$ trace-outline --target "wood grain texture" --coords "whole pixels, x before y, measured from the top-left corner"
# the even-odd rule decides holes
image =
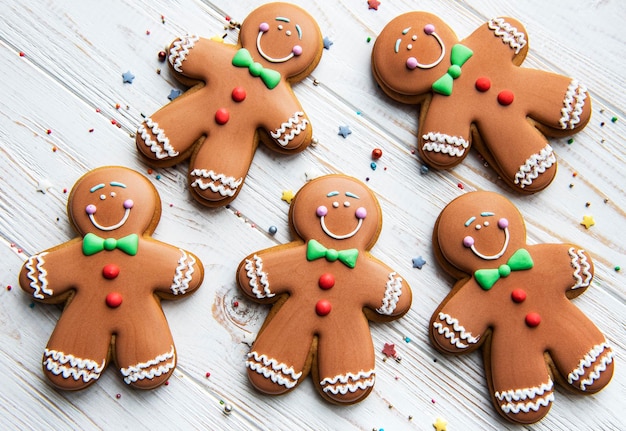
[[[206,209],[193,202],[186,189],[187,164],[151,172],[136,153],[132,134],[142,118],[164,105],[171,88],[181,88],[156,56],[175,37],[188,31],[207,37],[226,34],[226,42],[236,42],[237,32],[224,29],[226,15],[241,22],[259,1],[195,0],[34,1],[1,3],[0,30],[0,272],[0,368],[4,373],[0,401],[3,429],[380,429],[430,429],[437,416],[446,419],[449,429],[516,429],[492,411],[479,354],[451,358],[437,353],[428,342],[427,327],[431,313],[448,292],[453,281],[436,266],[430,242],[434,220],[448,201],[470,189],[497,190],[513,200],[526,218],[529,242],[572,242],[584,246],[597,264],[593,286],[574,302],[600,327],[617,353],[614,381],[597,395],[582,398],[559,389],[549,417],[528,429],[626,429],[622,411],[626,392],[626,373],[622,364],[626,347],[626,271],[613,268],[626,265],[626,198],[624,170],[626,166],[626,82],[622,78],[626,40],[623,35],[624,5],[618,0],[595,1],[573,0],[542,1],[466,0],[422,3],[383,0],[377,11],[369,10],[365,1],[318,2],[295,0],[316,18],[324,35],[334,42],[313,74],[293,88],[313,123],[317,145],[296,156],[279,156],[260,146],[243,189],[230,208]],[[283,189],[299,190],[308,175],[341,172],[366,180],[381,201],[385,225],[371,253],[404,275],[414,292],[413,307],[403,319],[389,324],[372,325],[378,377],[373,393],[359,405],[338,408],[322,401],[308,380],[288,395],[276,398],[259,395],[247,382],[244,363],[249,341],[263,322],[268,309],[241,298],[235,285],[235,271],[240,260],[251,252],[290,241],[287,221],[288,205],[280,199]],[[20,267],[27,256],[75,237],[66,216],[67,191],[85,171],[106,164],[129,166],[149,176],[161,194],[164,213],[153,237],[193,251],[205,262],[205,283],[191,299],[163,304],[176,344],[180,363],[169,385],[150,392],[129,390],[111,366],[97,384],[77,394],[52,390],[41,373],[41,354],[61,312],[54,306],[35,305],[16,285]],[[416,153],[417,107],[398,104],[381,94],[370,73],[370,55],[375,36],[395,15],[421,7],[444,18],[461,38],[493,16],[513,16],[525,24],[530,37],[530,53],[524,65],[573,76],[588,85],[594,103],[591,123],[568,144],[567,138],[552,140],[560,167],[553,185],[536,196],[512,195],[474,152],[455,170],[422,174]],[[394,343],[403,361],[384,360],[383,343]],[[381,147],[384,153],[375,172],[370,167],[372,148]],[[597,224],[588,230],[579,224],[584,214],[593,216]],[[421,255],[428,263],[420,270],[412,267],[412,258]],[[339,125],[348,125],[353,132],[345,139],[337,134]],[[136,77],[132,84],[123,84],[121,74],[130,70]],[[279,229],[274,237],[266,232],[271,224]],[[232,413],[224,414],[224,404],[232,405]],[[49,184],[46,194],[36,190]]]

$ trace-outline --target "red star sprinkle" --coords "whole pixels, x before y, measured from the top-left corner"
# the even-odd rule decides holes
[[[368,0],[368,5],[369,9],[379,10],[378,9],[378,8],[381,2],[377,0]]]
[[[387,357],[391,357],[395,358],[397,355],[394,344],[385,343],[382,353],[386,355]]]

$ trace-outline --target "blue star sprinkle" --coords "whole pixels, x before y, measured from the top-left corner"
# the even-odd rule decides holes
[[[339,130],[338,135],[340,135],[345,139],[346,137],[352,133],[349,127],[350,126],[339,126]]]
[[[173,100],[180,96],[182,93],[183,92],[179,89],[172,89],[168,97],[169,100]]]
[[[420,256],[412,259],[414,269],[415,268],[422,269],[422,268],[426,263],[422,256]]]
[[[329,50],[332,45],[333,45],[333,41],[331,41],[328,37],[324,37],[323,40],[323,45],[324,49]]]
[[[123,82],[132,84],[132,83],[135,78],[135,76],[129,71],[126,72],[122,74]]]

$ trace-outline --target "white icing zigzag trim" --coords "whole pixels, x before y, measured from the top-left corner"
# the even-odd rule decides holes
[[[396,272],[391,272],[388,276],[388,280],[386,284],[385,294],[383,298],[381,307],[376,309],[378,313],[386,315],[391,315],[394,311],[396,307],[400,297],[402,293],[402,283],[403,279],[400,277],[396,277]]]
[[[545,146],[541,151],[540,153],[531,155],[524,164],[520,166],[518,171],[515,175],[514,183],[521,188],[531,185],[536,178],[557,162],[550,144]]]
[[[50,296],[53,294],[53,290],[48,287],[47,272],[43,266],[45,263],[44,257],[49,253],[44,252],[32,256],[26,261],[25,267],[28,271],[27,276],[30,281],[30,287],[34,290],[33,297],[39,299],[44,299],[44,294]]]
[[[501,402],[506,400],[508,402],[500,404],[501,409],[506,413],[512,413],[516,414],[520,412],[528,413],[530,410],[537,411],[542,407],[548,407],[554,399],[554,395],[552,391],[553,387],[553,383],[550,378],[548,382],[536,387],[504,391],[502,392],[495,392],[495,397]],[[519,401],[530,400],[534,400],[539,397],[536,401],[530,401],[526,403]]]
[[[215,173],[213,170],[199,169],[194,169],[190,174],[191,176],[202,177],[195,179],[191,186],[193,187],[197,187],[203,190],[211,189],[211,191],[216,192],[223,196],[232,197],[243,181],[243,178],[236,179],[233,177],[222,174]],[[210,178],[212,180],[208,182],[203,182],[201,178]],[[222,184],[215,184],[219,181]]]
[[[277,141],[280,145],[284,147],[288,145],[290,141],[300,134],[304,130],[305,130],[309,122],[305,117],[301,120],[297,117],[304,117],[304,112],[299,111],[294,113],[292,117],[288,121],[281,124],[281,126],[274,131],[270,133],[271,137],[278,140]],[[286,134],[287,130],[291,130],[291,133]],[[282,139],[279,138],[284,135]]]
[[[570,289],[574,290],[583,287],[589,287],[592,277],[590,270],[591,266],[587,259],[585,251],[581,250],[576,251],[575,247],[571,247],[568,251],[568,253],[571,258],[571,265],[574,269],[573,276],[576,282]]]
[[[249,280],[249,284],[256,297],[260,299],[269,298],[275,296],[275,294],[271,292],[267,278],[267,273],[263,271],[263,263],[262,258],[255,254],[253,260],[247,259],[244,267],[246,270],[246,274]]]
[[[580,361],[578,367],[568,374],[568,382],[572,384],[585,374],[586,370],[584,369],[591,367],[601,355],[603,355],[606,350],[607,352],[602,358],[600,362],[594,366],[593,371],[590,372],[588,378],[581,380],[579,386],[581,390],[585,391],[587,386],[592,385],[606,369],[607,365],[611,364],[614,357],[615,356],[607,342],[594,346]]]
[[[343,395],[349,392],[353,393],[359,390],[364,390],[374,385],[375,379],[375,374],[374,369],[367,371],[360,370],[357,374],[349,373],[329,378],[324,378],[320,383],[324,392],[330,392],[335,395],[339,393]]]
[[[273,382],[290,389],[294,387],[297,383],[303,372],[296,373],[292,367],[287,366],[287,364],[278,362],[276,359],[269,358],[264,354],[259,355],[256,351],[248,353],[247,357],[246,366],[250,369],[268,378]]]
[[[178,265],[176,268],[173,283],[170,288],[174,295],[185,294],[192,279],[193,273],[195,272],[194,267],[196,261],[194,257],[187,254],[183,249],[178,249],[182,254],[180,259],[178,261]]]
[[[502,38],[502,42],[509,45],[514,50],[517,55],[526,44],[525,34],[517,30],[517,28],[504,21],[504,18],[494,18],[489,21],[488,24],[489,29],[493,30],[495,35]]]
[[[142,362],[132,365],[127,368],[121,368],[120,370],[124,378],[124,382],[128,384],[148,378],[149,379],[160,376],[167,373],[175,367],[176,360],[175,359],[174,347],[172,344],[170,351],[162,354],[154,358],[142,363]]]
[[[430,132],[422,136],[422,138],[425,142],[422,148],[425,151],[442,153],[443,154],[447,154],[451,156],[461,157],[469,146],[469,142],[464,139],[460,136],[453,136],[437,132],[437,133]]]
[[[580,122],[580,116],[582,113],[585,102],[587,89],[584,85],[580,84],[577,80],[573,79],[570,83],[567,89],[563,102],[563,107],[561,110],[561,116],[559,123],[562,129],[574,129],[576,125]]]
[[[445,325],[440,322],[433,322],[433,328],[437,329],[438,333],[450,341],[451,344],[458,348],[463,349],[467,348],[468,344],[463,343],[462,340],[470,344],[474,344],[478,342],[481,336],[475,337],[470,333],[466,331],[464,327],[459,324],[459,321],[446,313],[440,312],[438,317],[441,321],[445,321],[447,325]],[[450,326],[452,326],[452,331],[450,330]]]
[[[81,379],[86,383],[92,380],[98,379],[105,366],[104,358],[100,366],[95,360],[78,358],[73,355],[64,353],[56,350],[46,348],[44,352],[45,361],[43,363],[44,367],[54,375],[61,375],[66,379],[71,378],[77,381]]]
[[[177,41],[173,42],[171,49],[170,48],[169,62],[178,73],[183,73],[182,68],[182,64],[185,60],[188,54],[189,54],[189,50],[193,48],[195,44],[200,38],[195,35],[184,35],[186,36],[179,37]]]
[[[167,157],[174,157],[180,154],[176,151],[170,143],[163,129],[159,128],[158,123],[154,122],[151,118],[146,118],[145,124],[156,138],[158,141],[154,141],[142,123],[138,128],[137,132],[141,137],[145,145],[150,147],[151,152],[153,152],[158,160]]]

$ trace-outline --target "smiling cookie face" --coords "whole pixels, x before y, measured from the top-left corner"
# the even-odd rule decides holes
[[[453,46],[457,41],[457,37],[447,25],[436,16],[422,12],[410,12],[397,17],[386,26],[376,40],[372,55],[372,65],[376,76],[383,84],[385,89],[401,95],[410,96],[429,92],[433,83],[446,71],[450,63],[447,59]]]
[[[308,13],[296,6],[283,3],[272,3],[260,7],[251,13],[242,24],[240,34],[241,45],[252,53],[254,60],[262,63],[264,67],[269,67],[282,73],[293,81],[298,81],[297,76],[317,64],[321,56],[322,38],[318,25]]]
[[[381,213],[378,203],[374,195],[366,186],[356,179],[340,175],[330,175],[309,182],[299,191],[292,203],[290,216],[296,233],[304,240],[315,239],[329,246],[334,246],[343,248],[352,247],[369,249],[377,239],[382,224]]]
[[[126,168],[118,167],[103,167],[90,172],[80,179],[71,191],[68,202],[68,210],[71,219],[76,228],[81,235],[92,233],[102,235],[106,233],[115,236],[121,236],[133,233],[151,233],[160,216],[160,201],[152,184],[143,176]]]
[[[472,192],[457,198],[444,209],[439,217],[434,235],[444,259],[450,264],[457,268],[470,273],[476,269],[484,266],[487,260],[495,265],[505,262],[515,250],[525,245],[526,234],[523,220],[519,212],[503,197],[493,192]]]

